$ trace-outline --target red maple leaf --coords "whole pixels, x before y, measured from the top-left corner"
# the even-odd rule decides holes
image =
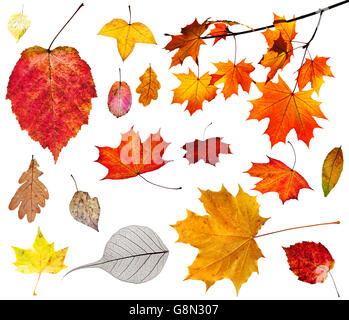
[[[254,190],[260,191],[262,193],[273,192],[277,192],[279,195],[279,197],[284,204],[286,200],[294,199],[298,199],[298,196],[300,189],[305,188],[311,189],[308,184],[306,180],[297,172],[286,165],[282,162],[278,160],[269,157],[269,163],[252,163],[252,167],[245,173],[247,173],[254,177],[262,178],[262,180],[256,184]]]
[[[108,169],[108,174],[102,179],[125,179],[137,176],[147,172],[153,171],[158,169],[165,165],[168,161],[161,158],[169,144],[163,140],[160,134],[160,130],[155,134],[151,134],[146,141],[142,143],[138,132],[135,132],[132,127],[129,131],[121,135],[122,137],[120,145],[116,148],[106,147],[97,147],[99,151],[99,157],[96,161],[103,165]]]
[[[231,154],[229,149],[229,145],[221,141],[224,138],[217,137],[215,138],[210,138],[203,141],[196,139],[195,141],[185,144],[182,148],[187,151],[184,157],[188,160],[190,164],[194,164],[200,160],[204,160],[205,162],[214,166],[219,162],[219,154]]]
[[[12,101],[12,110],[23,130],[27,130],[30,137],[34,140],[39,142],[43,148],[49,148],[56,162],[62,148],[67,145],[70,138],[75,137],[83,124],[87,124],[91,105],[91,98],[97,96],[93,79],[88,64],[80,58],[77,50],[71,47],[58,47],[53,50],[48,50],[38,46],[34,46],[23,51],[20,58],[13,70],[9,80],[6,98]]]
[[[330,271],[334,266],[335,262],[327,248],[320,243],[308,242],[304,241],[304,242],[294,244],[287,248],[283,247],[285,251],[287,256],[290,269],[296,276],[297,274],[299,280],[305,282],[312,284],[321,283],[325,281]]]

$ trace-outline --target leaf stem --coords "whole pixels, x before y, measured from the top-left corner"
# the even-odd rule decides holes
[[[71,173],[71,176],[73,180],[77,191],[79,191],[78,188],[76,181],[73,175]]]
[[[333,277],[331,272],[329,270],[328,272],[331,278],[334,285],[335,289],[337,293],[338,298],[340,298],[340,295],[334,279],[334,277]]]
[[[295,167],[297,158],[296,155],[295,149],[293,145],[290,141],[287,142],[291,145],[294,155],[294,161],[293,166],[291,170],[293,171]]]
[[[336,224],[340,224],[340,221],[334,221],[336,222],[323,223],[310,225],[304,226],[295,227],[284,229],[283,229],[276,231],[259,235],[258,235],[253,238],[257,238],[269,235],[286,231],[294,230],[303,228],[307,228],[312,227],[326,225]]]
[[[147,182],[155,186],[160,187],[166,189],[175,190],[179,190],[183,188],[181,187],[169,187],[157,184],[150,181],[145,178],[140,174],[137,175]]]
[[[131,25],[131,16],[132,18],[131,11],[131,6],[130,5],[128,6],[129,12],[129,25]]]
[[[203,135],[203,140],[205,140],[205,136],[207,128],[213,124],[213,122],[211,122],[205,127]]]
[[[37,296],[36,291],[39,281],[41,277],[41,272],[40,272],[35,286],[33,294],[35,296]]]
[[[53,39],[50,44],[48,48],[49,53],[51,48],[51,47],[56,39],[63,30],[67,25],[73,18],[77,13],[84,5],[85,4],[81,3],[77,10],[74,13],[71,17],[60,30]]]

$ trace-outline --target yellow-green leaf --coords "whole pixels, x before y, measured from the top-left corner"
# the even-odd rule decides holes
[[[8,29],[11,34],[16,38],[17,42],[18,42],[30,26],[31,22],[27,17],[28,16],[22,13],[12,14],[8,22]]]
[[[13,264],[17,267],[17,271],[25,274],[29,274],[38,273],[39,275],[38,281],[42,273],[51,273],[55,274],[68,267],[64,265],[65,258],[68,248],[63,249],[56,252],[54,248],[54,243],[50,244],[48,243],[41,232],[39,227],[37,235],[32,248],[28,249],[23,249],[15,247],[12,247],[16,255],[16,262]],[[34,291],[34,295],[36,295],[35,290],[37,286],[38,282],[37,282]]]
[[[336,147],[329,152],[324,161],[322,171],[322,186],[325,198],[327,196],[337,183],[340,177],[341,173],[343,169],[343,164],[344,162],[342,148],[340,147]]]

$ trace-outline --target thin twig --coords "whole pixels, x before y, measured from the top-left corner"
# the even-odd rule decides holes
[[[73,175],[71,173],[71,176],[73,180],[77,191],[78,191],[78,187],[75,179]]]
[[[297,158],[296,155],[295,149],[293,145],[290,141],[287,142],[291,145],[294,155],[294,162],[291,170],[293,171],[295,167]]]

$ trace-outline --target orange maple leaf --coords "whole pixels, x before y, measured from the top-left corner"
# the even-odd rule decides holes
[[[227,63],[221,62],[217,63],[213,63],[217,69],[216,73],[211,75],[212,78],[210,83],[211,85],[215,84],[216,85],[224,83],[224,86],[222,92],[226,100],[234,94],[238,95],[238,86],[240,85],[245,92],[249,92],[252,81],[253,81],[249,74],[255,70],[255,69],[251,63],[245,63],[245,59],[244,59],[236,65],[229,60]]]
[[[191,115],[198,110],[202,110],[202,105],[205,100],[210,101],[216,97],[216,92],[218,88],[215,86],[210,84],[211,80],[211,77],[208,72],[199,78],[189,69],[189,73],[175,74],[175,75],[181,82],[180,86],[172,91],[174,92],[172,103],[179,103],[181,104],[188,100],[188,104],[185,110],[189,111]]]
[[[306,180],[297,172],[286,165],[282,162],[278,160],[269,157],[269,163],[252,163],[252,168],[245,172],[254,177],[261,178],[263,179],[255,185],[254,190],[260,191],[261,193],[274,192],[278,192],[280,200],[284,203],[288,200],[293,199],[298,199],[299,190],[305,188],[311,189],[308,184]]]
[[[265,133],[269,135],[272,147],[279,142],[285,142],[287,134],[293,129],[295,129],[298,139],[304,141],[308,147],[311,139],[313,138],[313,130],[316,128],[321,128],[314,119],[313,117],[327,119],[319,107],[321,102],[312,99],[311,97],[314,90],[293,92],[283,80],[279,75],[279,83],[270,82],[264,83],[257,83],[257,88],[264,94],[260,98],[250,101],[253,105],[253,108],[248,119],[254,119],[261,120],[268,117],[270,120],[268,127]]]
[[[278,70],[281,69],[282,70],[290,61],[290,59],[293,54],[293,46],[291,41],[295,38],[296,34],[295,29],[295,21],[291,22],[284,22],[286,17],[280,17],[274,14],[274,22],[275,30],[268,29],[262,34],[265,36],[268,46],[268,50],[259,63],[265,67],[270,67],[270,70],[267,76],[267,82],[273,79]]]
[[[96,161],[108,168],[108,174],[102,179],[125,179],[137,176],[144,173],[156,170],[165,165],[168,161],[161,158],[169,144],[164,141],[161,136],[159,131],[155,134],[151,134],[146,141],[142,143],[138,132],[134,132],[133,127],[126,133],[121,135],[122,137],[120,145],[116,148],[106,147],[97,147],[99,151],[99,157]]]
[[[268,219],[264,218],[259,215],[259,205],[255,198],[249,195],[239,186],[238,194],[234,197],[223,185],[222,188],[218,193],[210,190],[200,190],[201,194],[200,200],[204,207],[207,214],[203,215],[199,215],[187,209],[187,218],[173,225],[179,236],[177,242],[189,244],[199,250],[199,252],[191,266],[188,269],[189,273],[185,280],[200,280],[204,282],[207,290],[218,281],[224,279],[229,279],[235,284],[237,295],[243,283],[247,282],[253,272],[258,272],[258,259],[264,257],[254,238],[260,229]]]
[[[172,62],[170,68],[174,66],[182,63],[186,57],[191,56],[198,65],[198,58],[200,46],[205,43],[203,39],[201,39],[201,35],[206,31],[210,24],[205,20],[201,25],[196,18],[193,23],[181,29],[182,34],[178,35],[171,35],[172,39],[165,47],[165,49],[171,51],[179,49],[176,53],[172,58]]]
[[[311,81],[311,86],[316,92],[318,95],[323,82],[324,84],[323,76],[334,77],[329,66],[327,65],[327,61],[329,58],[315,56],[314,60],[308,59],[307,58],[305,62],[299,70],[297,80],[300,91]]]
[[[215,36],[214,42],[213,45],[215,45],[218,41],[222,39],[224,40],[226,39],[226,35],[230,32],[229,29],[225,23],[215,23],[214,26],[215,28],[211,30],[208,36]]]

